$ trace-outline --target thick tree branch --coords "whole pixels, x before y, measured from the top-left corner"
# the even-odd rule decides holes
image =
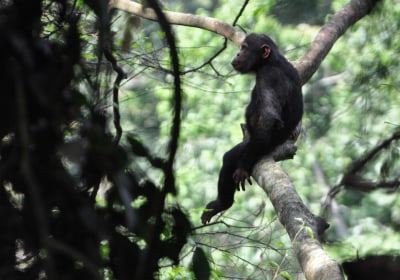
[[[165,11],[164,10],[164,14],[170,24],[177,25],[181,25],[200,28],[203,29],[208,30],[221,35],[233,42],[235,45],[239,46],[241,42],[244,38],[245,34],[241,31],[236,30],[233,26],[221,21],[214,18],[209,17],[177,12]],[[118,9],[147,19],[157,21],[157,16],[153,9],[149,8],[145,8],[141,5],[135,2],[127,0],[110,0],[110,7]]]
[[[293,247],[305,275],[308,280],[330,280],[343,279],[340,269],[337,263],[328,256],[324,251],[319,241],[323,233],[329,226],[324,219],[312,214],[304,204],[295,189],[288,176],[275,162],[281,160],[292,158],[296,150],[294,143],[299,135],[301,128],[301,124],[299,124],[291,138],[282,145],[276,148],[270,156],[266,156],[255,165],[252,172],[252,176],[261,188],[265,191],[274,207],[280,221],[287,231],[292,242]],[[245,123],[241,127],[245,140],[249,135]]]
[[[252,173],[253,177],[268,195],[275,209],[279,219],[282,224],[286,229],[292,242],[293,247],[305,275],[308,280],[321,280],[325,279],[334,280],[343,278],[338,264],[327,255],[323,250],[318,240],[320,236],[328,226],[324,220],[312,214],[302,202],[288,176],[271,158],[266,157],[258,162],[254,168]]]
[[[299,72],[304,85],[309,80],[319,67],[321,63],[327,55],[339,37],[343,35],[348,28],[370,12],[379,0],[352,0],[337,12],[328,23],[323,26],[313,41],[310,48],[300,60],[294,63],[295,66]]]

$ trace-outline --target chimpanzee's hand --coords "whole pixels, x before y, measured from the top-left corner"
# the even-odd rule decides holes
[[[246,179],[250,185],[252,185],[252,181],[251,181],[249,173],[244,169],[240,168],[237,168],[234,173],[233,176],[234,183],[237,190],[240,191],[240,187],[241,185],[243,192],[245,189],[245,185]]]
[[[210,222],[211,218],[218,213],[224,210],[226,210],[226,207],[221,206],[221,203],[218,199],[207,204],[206,209],[202,214],[201,219],[203,225],[204,225]]]
[[[214,209],[210,209],[209,211],[206,211],[202,213],[201,220],[203,225],[205,225],[210,222],[211,218],[217,213]]]

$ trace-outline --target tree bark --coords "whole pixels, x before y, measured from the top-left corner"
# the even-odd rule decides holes
[[[323,233],[327,226],[324,220],[312,214],[303,203],[296,191],[287,174],[277,165],[273,159],[269,157],[265,157],[257,163],[253,170],[252,175],[258,184],[265,191],[274,207],[279,220],[287,231],[292,242],[293,248],[307,280],[340,280],[344,279],[338,264],[325,253],[319,241],[319,235]]]
[[[231,25],[217,19],[209,17],[177,12],[163,11],[166,17],[170,24],[187,26],[201,28],[218,34],[223,36],[234,43],[235,45],[239,47],[245,36],[244,32],[237,30]],[[151,20],[156,21],[157,17],[153,9],[143,7],[142,5],[132,1],[126,0],[110,0],[110,8],[114,8]]]
[[[338,11],[335,14],[330,21],[321,28],[307,52],[298,61],[293,63],[299,72],[304,85],[309,80],[319,67],[321,63],[327,55],[339,37],[343,35],[347,29],[353,25],[359,20],[368,14],[380,0],[352,0]]]

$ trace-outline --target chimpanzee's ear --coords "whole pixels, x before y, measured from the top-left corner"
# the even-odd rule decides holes
[[[267,44],[263,44],[261,47],[262,51],[262,54],[261,55],[263,59],[265,59],[269,57],[271,50],[271,49]]]

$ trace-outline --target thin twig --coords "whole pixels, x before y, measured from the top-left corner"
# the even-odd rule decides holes
[[[243,13],[245,9],[249,2],[249,0],[245,0],[239,12],[235,18],[233,22],[232,26],[236,26],[237,23],[239,19]]]
[[[104,51],[105,57],[111,64],[113,69],[117,74],[117,76],[114,82],[113,87],[113,104],[114,126],[116,130],[116,134],[114,140],[114,144],[118,144],[121,138],[122,134],[122,128],[120,122],[119,99],[119,90],[121,81],[126,78],[126,75],[120,66],[118,65],[116,60],[109,49],[105,49]]]
[[[207,65],[211,65],[212,69],[219,75],[219,74],[214,68],[212,65],[212,61],[222,53],[227,47],[227,38],[224,38],[224,42],[222,47],[213,55],[206,61],[198,67],[194,68],[184,71],[181,72],[182,75],[192,72],[195,72],[199,70]],[[239,12],[235,18],[233,22],[232,26],[235,26],[237,22],[243,13],[246,7],[249,2],[249,0],[245,0]]]

